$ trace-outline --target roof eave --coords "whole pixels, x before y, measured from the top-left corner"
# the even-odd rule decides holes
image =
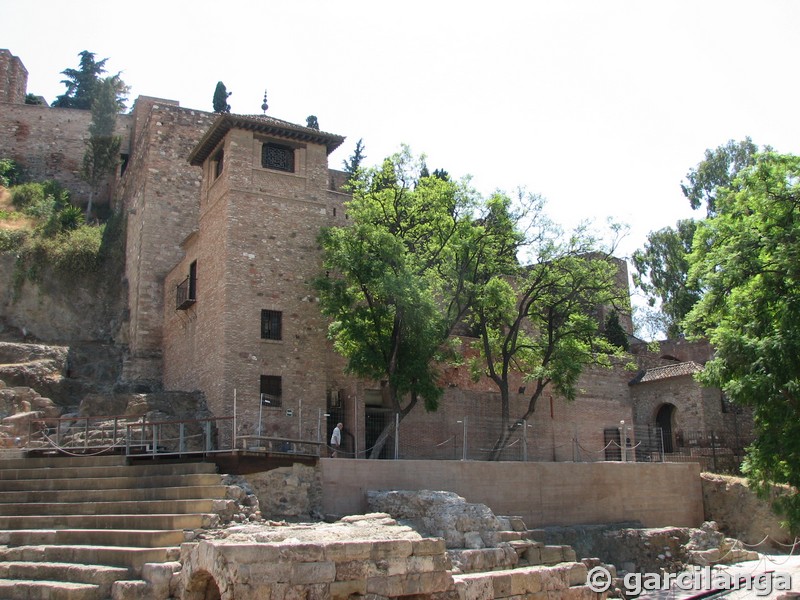
[[[210,155],[229,131],[235,128],[242,129],[268,135],[273,135],[295,141],[325,145],[328,155],[341,145],[345,137],[281,121],[264,121],[239,115],[223,114],[209,128],[189,155],[189,163],[194,166],[200,166]]]

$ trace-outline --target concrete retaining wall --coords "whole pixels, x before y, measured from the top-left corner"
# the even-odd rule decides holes
[[[657,464],[608,462],[592,463],[553,463],[430,461],[321,459],[324,513],[336,515],[360,514],[367,511],[366,490],[442,490],[456,492],[469,502],[486,504],[498,515],[522,515],[528,527],[640,521],[645,527],[663,527],[668,526],[699,527],[703,520],[703,502],[699,463],[671,463]]]

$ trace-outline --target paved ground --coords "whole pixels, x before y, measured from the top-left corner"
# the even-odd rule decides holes
[[[652,600],[682,600],[695,597],[718,586],[709,584],[732,582],[739,581],[739,589],[723,595],[728,600],[775,599],[789,592],[800,593],[800,556],[774,555],[761,555],[760,560],[748,561],[732,565],[722,565],[711,570],[701,569],[690,580],[688,576],[681,581],[673,583],[672,589],[646,592],[638,598]]]

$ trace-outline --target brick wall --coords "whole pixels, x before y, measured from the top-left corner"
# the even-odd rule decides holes
[[[186,255],[166,277],[164,305],[164,385],[169,389],[186,389],[194,384],[204,391],[211,411],[219,415],[232,414],[235,389],[239,434],[257,433],[259,412],[263,418],[262,434],[316,439],[320,415],[326,409],[330,347],[326,339],[327,324],[320,313],[310,281],[321,272],[321,255],[316,241],[320,228],[336,220],[343,220],[342,194],[329,190],[326,147],[315,143],[295,144],[295,172],[287,173],[261,168],[261,145],[270,140],[240,129],[232,129],[204,165],[198,234],[185,245]],[[176,311],[173,298],[176,284],[187,276],[190,262],[197,260],[198,302],[187,311]],[[283,401],[281,407],[259,406],[261,375],[281,376]],[[281,340],[261,339],[261,310],[281,311],[282,331]],[[223,150],[223,170],[217,178],[214,173],[218,150]]]
[[[0,49],[0,102],[4,102],[18,104],[24,104],[27,88],[27,84],[28,72],[19,58],[12,55],[10,51],[6,49]]]
[[[198,225],[201,170],[187,163],[187,157],[215,116],[211,113],[180,108],[172,101],[160,102],[155,98],[135,104],[133,117],[136,129],[130,164],[122,180],[118,198],[128,217],[126,256],[126,274],[129,284],[130,336],[130,359],[126,361],[124,378],[128,380],[143,379],[160,385],[162,374],[162,332],[164,313],[164,276],[185,256],[180,244]]]
[[[57,180],[71,191],[74,202],[88,202],[90,187],[79,177],[88,137],[88,128],[91,121],[90,111],[21,104],[1,104],[2,117],[0,121],[0,157],[11,158],[23,167],[29,178],[34,181],[49,179]],[[122,137],[121,152],[124,153],[130,142],[131,115],[117,115],[116,133]],[[114,187],[116,173],[108,177],[94,201],[98,205],[108,204]]]

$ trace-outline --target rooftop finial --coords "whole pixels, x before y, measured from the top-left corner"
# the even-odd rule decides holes
[[[265,115],[268,109],[267,98],[267,93],[265,89],[264,93],[263,102],[261,106],[261,108]]]

